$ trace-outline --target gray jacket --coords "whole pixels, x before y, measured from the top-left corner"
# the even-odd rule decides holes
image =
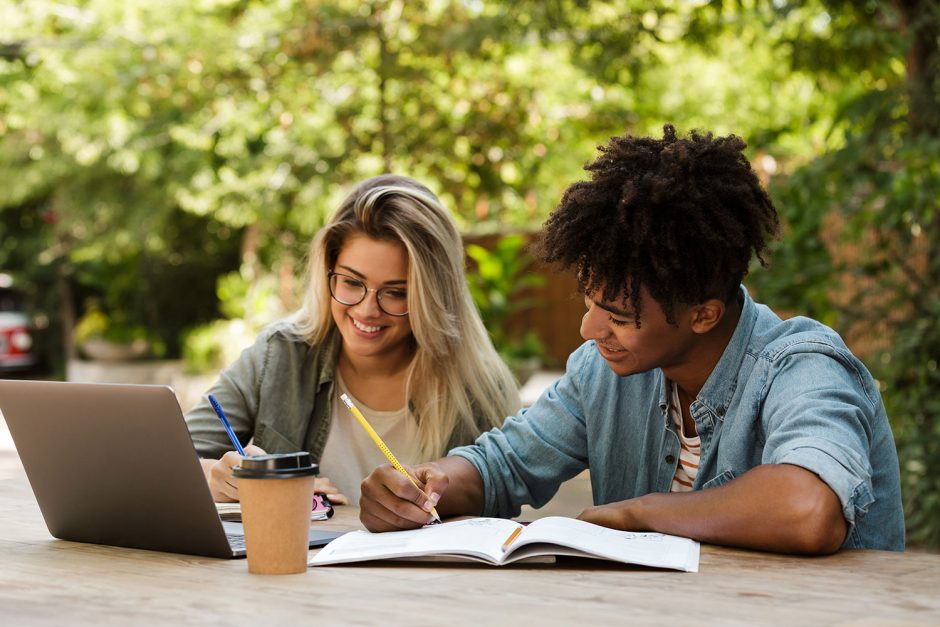
[[[292,334],[290,324],[283,321],[271,325],[261,332],[253,345],[245,350],[234,363],[222,371],[218,380],[209,391],[221,405],[240,442],[245,446],[250,440],[270,454],[308,450],[316,461],[320,459],[329,433],[334,372],[342,339],[335,329],[321,345],[314,346]],[[202,457],[216,459],[234,448],[205,396],[185,417],[196,451]],[[445,450],[472,442],[476,434],[459,424],[452,434]],[[484,429],[478,416],[478,430]]]

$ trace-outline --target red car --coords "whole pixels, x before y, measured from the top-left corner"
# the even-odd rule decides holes
[[[29,318],[25,312],[22,294],[8,286],[0,284],[0,376],[9,373],[23,372],[35,369],[38,364],[38,356],[34,348],[33,331]]]

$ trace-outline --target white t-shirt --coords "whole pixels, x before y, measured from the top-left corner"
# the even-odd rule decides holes
[[[366,431],[340,399],[340,394],[347,394],[373,428],[400,462],[406,465],[417,463],[419,450],[417,425],[413,418],[408,416],[406,407],[392,411],[376,411],[364,405],[349,393],[337,368],[331,402],[331,425],[325,448],[320,460],[320,476],[329,478],[341,493],[348,497],[352,505],[359,506],[361,481],[377,467],[388,461]]]

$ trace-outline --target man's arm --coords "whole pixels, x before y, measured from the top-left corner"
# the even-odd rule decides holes
[[[480,515],[507,517],[516,516],[523,504],[542,505],[556,493],[559,485],[585,468],[588,456],[586,428],[581,402],[581,380],[593,378],[585,372],[596,352],[592,344],[586,344],[572,354],[566,366],[566,373],[531,406],[506,419],[501,427],[484,433],[472,445],[453,449],[450,456],[429,463],[407,468],[422,489],[415,489],[403,476],[388,465],[377,468],[361,483],[360,520],[371,532],[413,528],[429,523],[433,505],[441,516]],[[594,368],[612,376],[605,364],[595,364]]]
[[[636,531],[654,531],[693,538],[702,542],[785,553],[826,554],[838,551],[845,539],[848,528],[838,497],[818,476],[798,466],[787,464],[768,464],[756,467],[724,485],[710,489],[683,493],[653,493],[629,500],[588,508],[578,517],[583,520],[612,528]]]
[[[360,520],[367,529],[373,532],[416,528],[430,523],[432,506],[443,517],[470,515],[478,516],[483,510],[483,480],[472,463],[462,457],[452,456],[418,466],[407,468],[423,491],[417,489],[400,473],[388,464],[376,468],[361,484]]]

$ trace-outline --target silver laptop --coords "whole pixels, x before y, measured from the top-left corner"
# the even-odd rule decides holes
[[[65,540],[223,558],[245,556],[242,524],[220,520],[174,392],[166,386],[0,380],[0,407],[51,536]],[[341,533],[311,529],[310,547],[323,546]]]

